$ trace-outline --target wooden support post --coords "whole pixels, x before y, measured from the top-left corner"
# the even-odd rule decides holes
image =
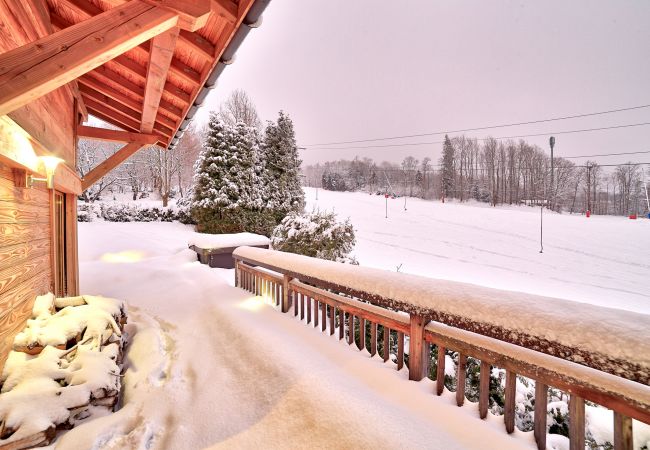
[[[354,327],[354,316],[352,313],[348,313],[348,344],[351,345],[354,341],[355,336]]]
[[[463,354],[459,354],[459,361],[457,371],[457,381],[456,400],[457,406],[461,407],[464,403],[465,397],[466,366],[467,366],[467,356]]]
[[[364,350],[365,346],[365,336],[366,320],[363,318],[359,317],[359,336],[358,349],[360,350]]]
[[[123,5],[118,6],[64,30],[59,31],[0,55],[0,116],[5,115],[66,84],[102,65],[107,61],[176,26],[178,21],[178,14],[140,2],[129,2]]]
[[[504,420],[507,433],[513,433],[515,426],[515,408],[516,386],[516,374],[510,370],[506,370],[505,402],[504,409]]]
[[[345,313],[340,307],[338,311],[339,317],[339,340],[343,340],[345,336]]]
[[[398,371],[402,369],[404,365],[404,334],[403,332],[399,332],[397,333],[398,339],[398,346],[397,365],[397,369]]]
[[[585,446],[585,404],[584,399],[571,393],[569,400],[569,432],[570,450],[584,450]]]
[[[103,177],[110,171],[126,160],[144,146],[139,143],[130,143],[121,148],[115,153],[90,171],[89,173],[85,175],[82,181],[82,191],[86,190]]]
[[[547,423],[548,386],[542,382],[535,380],[535,394],[534,417],[534,436],[537,444],[538,450],[544,450],[546,447]]]
[[[489,385],[491,368],[490,364],[485,361],[481,361],[480,369],[479,394],[479,415],[481,419],[485,419],[487,417],[489,401]]]
[[[317,328],[319,324],[320,309],[320,302],[316,299],[314,299],[314,327]]]
[[[283,278],[282,291],[283,292],[282,299],[282,306],[281,311],[286,314],[290,309],[291,303],[290,305],[289,289],[290,277],[285,274]],[[297,313],[297,309],[295,312]]]
[[[633,436],[632,419],[629,417],[615,411],[614,412],[614,450],[633,450]]]
[[[372,322],[370,325],[371,334],[370,337],[370,342],[371,350],[370,352],[373,357],[377,354],[377,330],[378,326],[376,322]]]
[[[415,381],[419,381],[426,377],[428,373],[429,349],[429,345],[424,338],[424,328],[428,321],[423,316],[412,314],[410,316],[410,328],[409,379]],[[385,345],[384,352],[385,361],[389,353],[389,348],[387,336],[389,337],[390,332],[388,328],[384,326],[384,339]]]
[[[446,359],[445,356],[445,347],[441,345],[437,345],[437,358],[436,381],[436,393],[439,397],[444,392],[445,370]]]
[[[383,326],[383,361],[386,362],[389,360],[390,352],[390,330],[387,326]]]

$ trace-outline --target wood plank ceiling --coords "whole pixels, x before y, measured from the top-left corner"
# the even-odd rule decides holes
[[[176,28],[162,34],[107,62],[77,79],[78,88],[88,113],[117,127],[132,132],[153,133],[159,137],[158,145],[167,147],[179,128],[189,109],[247,11],[253,0],[212,0],[211,12],[204,26],[193,32]],[[52,25],[55,31],[67,28],[129,1],[125,0],[47,0]]]

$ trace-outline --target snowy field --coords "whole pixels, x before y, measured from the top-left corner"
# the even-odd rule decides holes
[[[583,216],[544,212],[544,252],[540,255],[540,209],[530,207],[493,207],[479,203],[444,203],[407,198],[404,211],[404,198],[388,199],[388,219],[385,218],[385,197],[360,193],[331,192],[319,189],[316,201],[316,189],[306,188],[307,208],[334,209],[341,219],[349,216],[355,228],[357,239],[355,253],[361,265],[396,271],[399,265],[401,272],[471,283],[508,290],[520,291],[646,313],[650,312],[650,220],[644,218],[635,220],[619,217],[592,216],[588,219]]]
[[[433,395],[433,382],[427,379],[419,383],[409,382],[406,370],[397,372],[393,363],[384,364],[380,358],[352,349],[334,337],[330,338],[271,307],[242,290],[232,287],[233,272],[201,266],[185,245],[192,236],[191,228],[175,223],[119,223],[97,222],[79,224],[80,240],[81,291],[126,299],[130,308],[130,324],[126,327],[133,339],[127,355],[123,407],[117,413],[84,423],[61,437],[56,449],[101,448],[113,449],[136,448],[194,449],[205,448],[428,448],[440,449],[489,448],[497,449],[534,448],[532,433],[505,434],[501,417],[490,416],[488,421],[477,420],[477,406],[468,402],[464,408],[456,408],[453,394],[447,392],[441,399]]]

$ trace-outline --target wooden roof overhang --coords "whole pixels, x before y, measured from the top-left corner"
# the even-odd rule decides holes
[[[81,118],[90,114],[123,130],[126,134],[101,135],[87,127],[78,127],[78,136],[122,142],[141,145],[156,143],[165,148],[175,144],[192,116],[219,74],[270,0],[5,0],[12,7],[0,12],[16,33],[27,22],[40,32],[32,42],[0,55],[0,116],[6,115],[63,86],[72,90]],[[88,179],[84,187],[92,184]]]

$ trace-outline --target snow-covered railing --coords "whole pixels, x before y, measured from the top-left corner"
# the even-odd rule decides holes
[[[508,433],[515,429],[516,374],[535,380],[534,434],[539,448],[545,448],[547,391],[549,386],[569,392],[569,429],[571,448],[584,449],[585,435],[585,399],[614,410],[614,449],[632,449],[632,418],[650,424],[649,349],[650,336],[648,316],[572,302],[348,265],[280,252],[240,246],[233,254],[236,262],[236,285],[256,294],[270,297],[284,313],[292,312],[332,335],[338,330],[338,338],[366,349],[366,333],[359,331],[370,329],[369,350],[373,356],[379,351],[385,361],[389,358],[389,337],[397,341],[397,370],[405,365],[404,340],[409,337],[408,367],[410,379],[418,381],[428,376],[430,345],[437,346],[437,394],[444,392],[445,349],[458,352],[456,400],[459,406],[464,402],[467,357],[480,360],[479,416],[484,419],[487,415],[490,371],[492,366],[506,369],[504,420]]]

